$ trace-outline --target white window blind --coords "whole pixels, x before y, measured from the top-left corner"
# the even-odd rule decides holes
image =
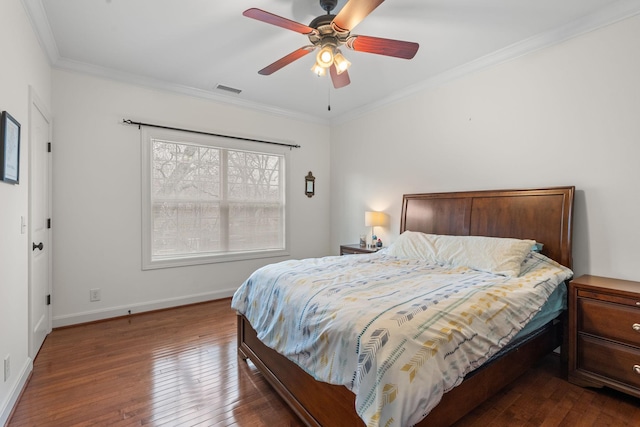
[[[152,129],[143,131],[143,268],[147,269],[233,260],[286,255],[286,150],[280,147],[270,148],[257,147],[255,143],[230,143],[219,137],[195,135],[184,132]]]

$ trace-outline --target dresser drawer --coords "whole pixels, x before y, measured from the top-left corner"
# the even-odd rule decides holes
[[[640,296],[630,297],[632,296],[620,295],[590,290],[579,289],[577,293],[578,297],[595,299],[603,301],[615,303],[640,308]]]
[[[583,298],[578,298],[577,322],[578,332],[583,332],[640,347],[640,308],[609,303]]]
[[[633,387],[640,388],[640,374],[635,372],[636,367],[640,371],[640,350],[608,341],[583,335],[578,335],[577,362],[577,368],[581,370],[587,371]]]

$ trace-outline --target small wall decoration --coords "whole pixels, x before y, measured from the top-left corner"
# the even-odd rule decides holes
[[[0,150],[0,179],[8,183],[15,184],[19,184],[19,167],[20,145],[20,125],[8,112],[3,111],[1,115],[0,124],[0,139],[1,143]]]
[[[313,196],[315,192],[315,177],[313,176],[311,171],[309,171],[307,176],[305,178],[305,193],[309,198]]]

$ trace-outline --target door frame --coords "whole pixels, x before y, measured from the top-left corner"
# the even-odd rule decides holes
[[[32,226],[30,221],[32,210],[31,194],[32,176],[34,170],[32,163],[33,159],[32,152],[34,145],[33,118],[35,114],[41,114],[48,124],[48,140],[51,141],[52,133],[52,125],[51,116],[47,107],[38,95],[33,87],[29,85],[29,166],[28,225],[28,254],[28,292],[29,298],[28,318],[29,330],[28,345],[29,357],[34,360],[39,350],[34,348],[34,339],[32,319],[33,296],[32,287],[33,287],[31,246],[32,238]],[[48,168],[47,187],[47,202],[48,218],[51,218],[52,204],[52,158],[50,154],[47,157]],[[49,228],[48,245],[48,270],[47,274],[48,282],[48,294],[53,298],[52,291],[52,232]],[[50,303],[46,309],[48,313],[47,335],[52,329],[52,306]]]

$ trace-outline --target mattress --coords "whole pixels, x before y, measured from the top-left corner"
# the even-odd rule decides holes
[[[516,335],[513,339],[515,340],[527,336],[536,330],[541,328],[560,315],[567,307],[567,288],[565,283],[563,282],[556,287],[545,303],[531,320]]]

